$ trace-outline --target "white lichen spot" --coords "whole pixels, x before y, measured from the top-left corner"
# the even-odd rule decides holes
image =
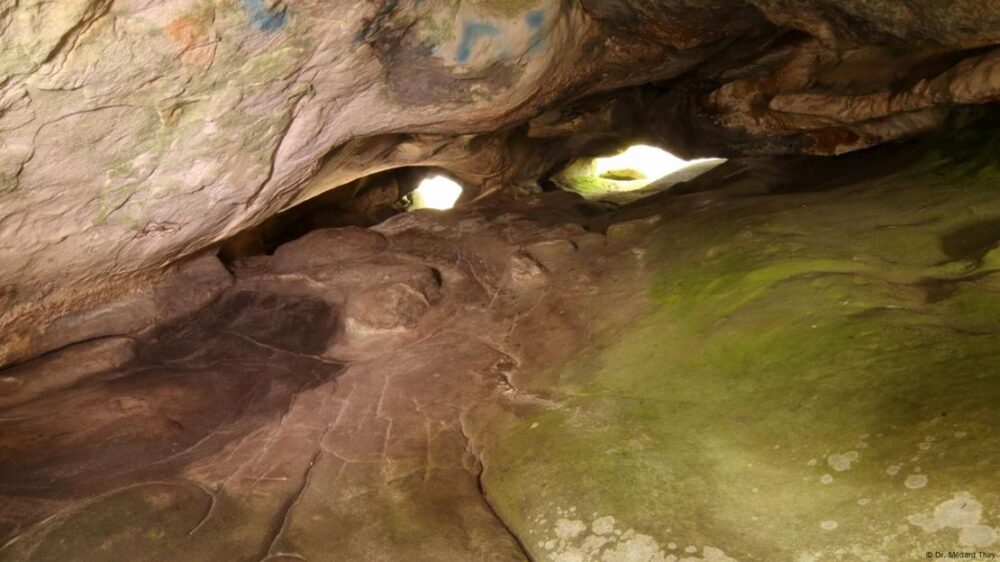
[[[920,527],[926,532],[934,532],[946,528],[963,528],[977,525],[980,521],[982,514],[982,504],[967,492],[959,492],[954,494],[952,499],[945,501],[936,506],[931,516],[924,514],[910,515],[907,520],[913,525]]]
[[[615,529],[615,519],[611,516],[604,516],[596,519],[592,522],[591,527],[592,532],[598,535],[604,535],[612,533]]]
[[[996,543],[1000,538],[996,530],[985,525],[974,525],[961,530],[959,537],[959,541],[963,546],[976,547],[989,547]]]
[[[567,549],[557,553],[554,558],[554,562],[587,562],[585,553],[582,552],[576,549]]]
[[[831,520],[825,520],[820,523],[821,528],[826,531],[831,531],[836,529],[839,525],[837,521]]]
[[[655,538],[632,529],[622,529],[619,522],[612,516],[599,516],[592,512],[593,519],[588,526],[582,521],[568,518],[577,510],[573,508],[566,509],[556,508],[556,512],[564,516],[556,521],[546,532],[551,540],[544,543],[545,559],[551,562],[737,562],[718,549],[705,546],[702,557],[697,556],[682,558],[672,554],[666,554],[665,550]],[[672,551],[678,546],[671,542],[669,547]],[[698,549],[692,545],[690,553],[694,554]]]
[[[807,466],[816,466],[818,463],[818,459],[814,458],[812,458],[807,463],[806,462]]]
[[[676,550],[677,548],[677,544],[673,542],[669,542],[671,543],[668,543],[667,548],[670,550]]]
[[[555,526],[555,532],[557,537],[562,540],[567,541],[574,539],[584,532],[585,532],[587,528],[583,521],[577,520],[572,520],[561,518],[556,521]]]
[[[923,488],[927,485],[928,481],[928,477],[926,475],[918,474],[911,474],[905,479],[904,485],[909,489],[918,489]]]
[[[530,429],[535,429],[539,427],[539,423],[537,422],[535,422],[530,425]]]
[[[828,465],[835,470],[839,472],[846,471],[850,469],[853,462],[857,461],[859,454],[855,450],[841,454],[833,454],[828,456],[827,459]]]
[[[823,484],[829,484],[833,482],[834,480],[833,476],[829,474],[825,474],[820,478],[820,482]]]
[[[967,492],[959,492],[954,494],[953,498],[937,505],[931,515],[923,514],[916,514],[908,517],[909,523],[920,528],[929,533],[945,529],[959,529],[959,542],[964,546],[981,548],[991,546],[1000,540],[1000,536],[994,528],[981,524],[983,505]]]
[[[636,534],[627,540],[616,543],[603,553],[600,559],[603,562],[630,562],[634,561],[649,562],[665,562],[665,556],[657,542],[652,537],[642,534]]]
[[[864,498],[860,498],[856,503],[860,506],[865,506],[871,503],[872,499],[866,497]]]
[[[900,471],[902,467],[899,465],[891,465],[886,469],[886,473],[891,476],[893,476],[897,475]]]
[[[594,535],[589,535],[584,540],[580,548],[585,552],[593,554],[599,552],[605,544],[607,544],[611,539],[607,537],[596,536]]]

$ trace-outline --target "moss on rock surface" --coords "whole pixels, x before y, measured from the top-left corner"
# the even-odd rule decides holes
[[[490,452],[486,486],[503,516],[538,560],[689,560],[892,561],[922,558],[927,551],[968,551],[998,546],[995,529],[1000,523],[1000,493],[996,488],[1000,438],[992,419],[1000,397],[997,250],[993,249],[1000,237],[997,177],[988,165],[956,170],[954,156],[937,156],[904,171],[846,183],[825,191],[740,198],[712,195],[696,213],[673,212],[642,246],[648,275],[634,275],[636,319],[593,329],[603,335],[567,368],[519,382],[524,388],[553,398],[557,404],[517,420]],[[934,521],[957,495],[983,508],[952,526]],[[597,300],[587,318],[597,326],[604,315]]]

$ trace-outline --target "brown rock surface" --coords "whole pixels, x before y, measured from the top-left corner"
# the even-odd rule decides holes
[[[235,263],[236,283],[191,316],[168,321],[131,339],[106,339],[74,346],[3,372],[6,388],[27,381],[0,398],[0,494],[3,507],[2,560],[118,560],[139,555],[148,560],[332,559],[372,560],[525,560],[523,548],[497,517],[480,487],[481,464],[467,429],[468,417],[480,404],[518,403],[510,382],[519,361],[504,350],[509,332],[516,327],[516,309],[529,309],[542,295],[504,281],[525,273],[518,264],[530,259],[507,239],[511,235],[536,248],[550,245],[550,220],[572,215],[576,199],[557,197],[555,208],[537,206],[490,224],[491,211],[410,215],[410,227],[395,235],[353,228],[320,230],[280,248],[273,257],[254,257]],[[446,236],[412,254],[413,228],[441,233]],[[122,340],[135,353],[119,357],[108,350]],[[187,286],[198,289],[199,278],[190,278]],[[98,548],[91,540],[107,533]]]

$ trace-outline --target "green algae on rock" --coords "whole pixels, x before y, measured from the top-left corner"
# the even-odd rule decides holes
[[[670,211],[644,244],[647,290],[634,298],[632,321],[595,330],[603,335],[555,377],[519,378],[518,387],[552,397],[559,404],[516,420],[488,452],[486,486],[500,512],[538,560],[728,560],[751,561],[900,560],[923,556],[926,551],[995,547],[1000,502],[993,467],[1000,461],[1000,439],[989,426],[1000,395],[998,371],[1000,282],[991,263],[997,230],[974,227],[985,217],[1000,216],[995,184],[947,174],[938,161],[816,192],[727,199],[724,188],[696,215]],[[983,504],[983,521],[960,527],[911,523],[955,494],[967,494]],[[947,240],[967,228],[973,252],[950,252]],[[600,300],[588,302],[588,323],[600,325],[602,308]],[[600,532],[611,517],[617,533]]]

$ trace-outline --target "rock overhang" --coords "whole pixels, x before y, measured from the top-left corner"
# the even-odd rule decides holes
[[[802,4],[765,0],[563,2],[553,0],[489,2],[373,2],[336,10],[313,0],[217,2],[170,1],[152,8],[139,1],[78,0],[68,3],[15,6],[1,15],[5,44],[0,91],[0,229],[4,284],[4,361],[30,349],[31,333],[62,313],[128,290],[167,264],[207,248],[299,202],[386,169],[437,165],[484,192],[508,189],[541,178],[557,164],[640,138],[651,139],[683,155],[841,154],[939,128],[956,106],[991,103],[1000,92],[995,76],[1000,27],[995,11],[978,2],[841,5],[822,0]]]

